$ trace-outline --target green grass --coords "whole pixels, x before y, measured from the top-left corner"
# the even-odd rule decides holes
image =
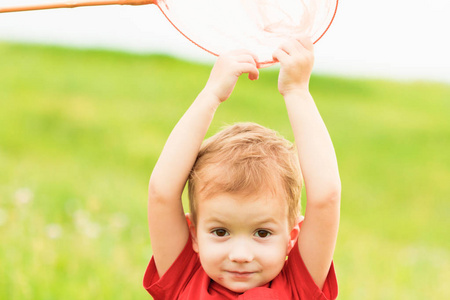
[[[205,84],[211,67],[179,61],[165,56],[145,56],[102,51],[87,51],[0,43],[0,299],[149,299],[140,283],[151,253],[146,220],[146,188],[153,166],[171,129]],[[450,299],[450,255],[450,154],[450,86],[432,83],[408,83],[313,76],[311,90],[332,136],[338,157],[343,185],[341,228],[335,256],[341,299]],[[277,130],[291,140],[292,136],[283,101],[276,88],[276,69],[263,70],[260,80],[252,82],[242,78],[231,98],[219,108],[209,134],[226,124],[238,121],[254,121]]]

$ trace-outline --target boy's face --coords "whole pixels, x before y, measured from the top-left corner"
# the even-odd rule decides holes
[[[261,286],[269,282],[279,274],[284,265],[286,256],[292,248],[298,236],[298,227],[290,228],[287,215],[287,209],[285,201],[269,195],[247,196],[232,194],[220,194],[207,199],[199,199],[198,206],[196,228],[191,228],[191,233],[193,237],[193,248],[199,255],[202,266],[211,279],[232,291],[242,293],[252,288]]]

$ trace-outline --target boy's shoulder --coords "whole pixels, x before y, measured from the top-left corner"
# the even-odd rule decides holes
[[[291,294],[290,298],[280,298],[283,299],[315,299],[319,300],[332,299],[336,299],[338,292],[338,285],[333,261],[332,262],[326,279],[322,289],[319,288],[311,276],[299,252],[298,241],[290,253],[284,267],[279,275],[271,282],[271,288],[275,289],[281,292],[285,291],[289,291]]]
[[[156,299],[179,299],[179,297],[188,286],[195,286],[197,287],[202,280],[199,280],[202,276],[204,272],[197,253],[193,251],[191,238],[190,236],[183,250],[171,266],[162,277],[159,276],[153,256],[150,262],[145,273],[143,283],[145,289]]]

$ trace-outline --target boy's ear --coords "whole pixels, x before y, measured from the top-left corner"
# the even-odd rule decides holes
[[[288,244],[287,251],[286,255],[288,255],[295,245],[298,239],[298,238],[300,231],[301,224],[303,221],[304,217],[303,216],[299,216],[301,217],[298,217],[295,223],[296,224],[292,229],[290,233]]]
[[[195,226],[190,213],[186,213],[185,215],[186,219],[189,229],[190,234],[192,241],[192,245],[193,249],[197,254],[198,252],[198,247],[197,234]]]

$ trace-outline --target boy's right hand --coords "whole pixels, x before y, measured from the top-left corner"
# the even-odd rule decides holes
[[[232,92],[236,84],[238,79],[242,74],[247,73],[250,80],[257,80],[259,76],[256,60],[256,56],[250,52],[245,50],[235,50],[219,56],[212,70],[206,85],[203,91],[209,93],[216,98],[220,103],[228,99]]]

